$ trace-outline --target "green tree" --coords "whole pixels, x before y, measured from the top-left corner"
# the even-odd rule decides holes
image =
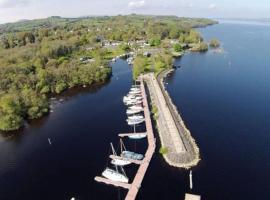
[[[183,50],[181,44],[177,43],[175,44],[174,45],[174,51],[177,52],[181,52]]]
[[[210,42],[210,47],[215,48],[219,47],[220,45],[220,43],[217,39],[213,38],[215,39],[211,39]]]
[[[10,48],[10,45],[8,39],[6,37],[2,37],[1,39],[1,43],[3,48],[6,49]]]
[[[149,43],[151,47],[152,46],[159,46],[161,44],[161,40],[157,38],[152,38],[154,39],[151,39]]]
[[[15,130],[19,128],[22,124],[23,122],[23,118],[21,117],[21,113],[22,109],[20,101],[17,95],[13,94],[5,94],[0,97],[0,129],[3,130]]]

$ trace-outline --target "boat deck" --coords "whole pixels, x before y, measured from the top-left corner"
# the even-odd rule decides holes
[[[120,137],[126,137],[135,135],[140,134],[148,135],[147,134],[147,132],[140,132],[142,133],[138,132],[140,133],[121,133],[117,135]]]
[[[130,162],[135,164],[140,165],[143,163],[143,160],[137,160],[126,158],[120,156],[110,155],[109,157],[112,159],[117,159],[121,160],[130,161]]]
[[[185,196],[185,200],[200,200],[201,198],[202,197],[198,195],[190,194],[186,193]]]

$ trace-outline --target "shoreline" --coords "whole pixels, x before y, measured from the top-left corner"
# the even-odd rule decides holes
[[[51,93],[46,95],[48,100],[48,111],[44,113],[40,117],[32,119],[25,119],[20,127],[19,127],[15,129],[5,130],[1,130],[0,128],[0,134],[2,135],[11,136],[14,134],[16,134],[25,128],[26,125],[31,125],[31,123],[35,121],[40,120],[45,117],[49,116],[51,113],[52,107],[51,109],[52,102],[51,98],[58,98],[62,96],[73,96],[74,94],[69,95],[69,93],[73,93],[75,91],[89,90],[94,89],[92,90],[98,89],[108,84],[111,81],[112,73],[108,79],[108,80],[103,81],[99,82],[95,82],[89,85],[77,85],[73,87],[67,89],[58,94],[56,93]],[[61,101],[59,100],[58,100],[59,102]]]

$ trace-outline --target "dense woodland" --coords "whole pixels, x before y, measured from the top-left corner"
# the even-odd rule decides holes
[[[130,15],[128,16],[100,17],[72,18],[70,19],[58,17],[52,17],[45,19],[34,20],[0,25],[0,130],[12,130],[17,129],[22,126],[25,120],[34,119],[40,117],[49,111],[48,95],[58,93],[75,86],[88,85],[105,82],[111,76],[111,69],[108,63],[109,59],[129,51],[133,51],[139,48],[135,43],[130,44],[131,41],[144,40],[149,43],[152,48],[166,47],[165,40],[172,39],[179,41],[174,46],[174,51],[182,51],[181,43],[197,43],[202,41],[200,34],[191,28],[209,25],[215,23],[211,20],[199,19],[180,18],[172,16],[150,16]],[[142,71],[154,66],[156,71],[166,67],[172,63],[172,59],[167,51],[163,50],[153,57],[147,58],[139,54],[135,62],[136,70],[134,70],[135,76]],[[104,42],[108,42],[116,41],[121,44],[112,48],[104,47]]]

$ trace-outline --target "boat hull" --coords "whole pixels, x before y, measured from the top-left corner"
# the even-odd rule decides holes
[[[102,176],[103,176],[108,179],[114,181],[126,183],[128,183],[129,180],[128,179],[126,176],[114,170],[108,168],[104,170],[102,174]]]
[[[136,134],[132,135],[127,136],[131,139],[137,140],[140,139],[146,138],[146,134]]]
[[[118,159],[113,159],[111,162],[111,164],[119,166],[125,166],[131,164],[131,162],[126,160]]]

